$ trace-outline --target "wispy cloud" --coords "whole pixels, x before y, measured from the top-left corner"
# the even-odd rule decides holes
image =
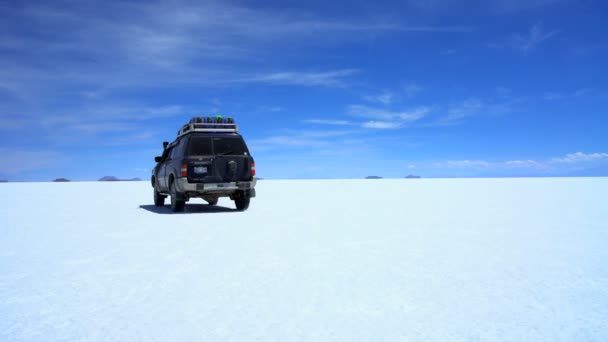
[[[475,7],[477,10],[486,11],[502,14],[508,14],[540,7],[544,7],[554,3],[564,2],[568,0],[488,0],[484,1],[464,0],[456,2],[452,1],[432,0],[407,0],[406,3],[415,9],[427,12],[435,12],[448,11],[464,7]]]
[[[501,13],[510,13],[542,7],[561,2],[567,1],[569,0],[492,0],[487,2],[491,10]]]
[[[351,135],[357,133],[356,131],[344,130],[305,130],[299,131],[289,130],[285,130],[283,134],[267,136],[267,137],[248,140],[248,144],[255,150],[261,152],[278,149],[282,149],[286,147],[295,148],[309,148],[313,147],[317,148],[325,146],[330,146],[335,145],[335,141],[337,137],[342,137]]]
[[[566,92],[560,92],[548,91],[543,94],[543,99],[549,101],[572,99],[581,97],[591,93],[592,90],[589,88],[582,88],[574,91]]]
[[[349,115],[363,119],[370,119],[365,121],[334,119],[313,119],[303,120],[303,123],[324,125],[345,126],[359,126],[368,129],[395,129],[404,127],[424,118],[432,111],[431,107],[422,106],[407,110],[397,111],[390,110],[383,108],[372,107],[363,105],[351,105],[346,109]]]
[[[402,127],[404,125],[400,122],[390,121],[367,121],[362,124],[362,127],[366,128],[377,129],[394,129]]]
[[[537,23],[531,27],[527,33],[523,34],[514,34],[509,40],[507,44],[513,48],[519,50],[525,55],[530,53],[536,49],[540,45],[551,38],[559,34],[559,30],[546,31],[543,27],[542,23]]]
[[[259,108],[260,113],[261,112],[280,112],[284,111],[284,108],[280,106],[263,106]]]
[[[416,95],[423,90],[423,87],[422,87],[418,84],[414,82],[410,82],[412,83],[408,83],[404,88],[404,92],[406,96],[406,97],[410,98]]]
[[[199,91],[203,87],[244,87],[254,84],[266,86],[333,87],[347,87],[355,83],[356,69],[347,66],[320,68],[316,61],[313,67],[289,65],[277,50],[299,55],[304,61],[307,54],[316,54],[319,48],[343,42],[365,42],[368,36],[389,33],[410,33],[470,32],[472,28],[463,26],[413,24],[384,13],[361,16],[329,16],[322,13],[290,8],[263,7],[217,1],[168,1],[95,3],[94,7],[62,3],[29,2],[27,6],[0,5],[0,15],[3,19],[3,37],[0,41],[0,91],[2,96],[0,130],[5,131],[28,125],[38,125],[40,136],[69,139],[86,136],[99,137],[119,132],[136,136],[143,121],[193,115],[200,112],[162,101],[156,95],[159,89],[186,89]],[[125,104],[126,97],[143,99],[134,105]],[[216,103],[205,108],[214,112],[223,106]],[[265,111],[280,111],[281,107],[270,107]],[[39,51],[45,51],[45,58],[40,59]]]
[[[486,106],[480,99],[476,98],[469,98],[461,103],[450,105],[448,110],[448,114],[443,120],[444,122],[449,123],[457,122],[462,120],[468,117],[476,115]]]
[[[473,32],[477,29],[472,26],[452,25],[444,26],[440,26],[423,25],[419,26],[402,26],[395,28],[400,31],[411,32],[420,32],[441,33],[468,33]]]
[[[543,99],[548,101],[559,100],[564,98],[564,94],[555,92],[545,92],[543,95]]]
[[[608,161],[608,153],[591,153],[575,152],[577,153],[566,154],[565,156],[540,160],[529,159],[498,161],[474,160],[452,160],[436,163],[435,166],[441,168],[474,169],[490,169],[499,170],[520,169],[542,171],[546,172],[551,171],[559,171],[562,166],[567,166],[589,164]]]
[[[546,165],[545,165],[539,161],[527,159],[529,160],[509,160],[505,162],[504,163],[505,166],[511,168],[524,168],[539,169],[546,168]]]
[[[218,1],[194,2],[177,0],[169,3],[164,1],[95,3],[94,10],[88,10],[86,6],[72,6],[68,4],[30,3],[26,6],[1,6],[0,14],[7,22],[0,47],[6,52],[0,58],[0,79],[33,93],[43,90],[50,91],[60,85],[87,86],[95,89],[84,90],[84,94],[96,94],[97,88],[131,87],[176,84],[234,84],[240,81],[309,86],[340,86],[344,84],[342,78],[351,74],[353,70],[301,71],[268,68],[268,61],[276,58],[275,50],[290,47],[304,54],[316,47],[341,41],[365,41],[367,33],[377,35],[386,32],[438,33],[443,32],[469,32],[472,28],[464,26],[409,25],[382,13],[363,17],[329,16],[302,10],[250,6]],[[35,51],[45,51],[44,61],[38,58]],[[15,54],[21,57],[18,61],[14,59]],[[27,30],[19,29],[26,24]]]
[[[21,150],[0,148],[0,152],[3,156],[0,160],[0,171],[5,174],[12,175],[27,171],[45,169],[58,165],[65,161],[65,156],[61,153],[56,151],[42,150],[37,151],[29,150]]]
[[[431,107],[423,106],[417,107],[411,110],[395,111],[388,110],[383,108],[379,108],[359,105],[351,105],[348,110],[349,114],[355,116],[363,118],[372,119],[366,122],[362,123],[362,127],[376,129],[393,129],[403,127],[413,123],[427,116],[431,111]]]
[[[109,104],[102,101],[71,105],[69,108],[56,108],[50,107],[42,112],[27,110],[23,112],[21,116],[7,117],[4,113],[0,113],[0,131],[4,134],[14,134],[16,129],[36,130],[35,137],[26,137],[18,135],[13,139],[4,141],[5,146],[23,143],[40,145],[65,146],[77,144],[81,146],[107,146],[134,145],[152,141],[164,128],[154,123],[179,118],[186,119],[194,115],[210,112],[201,109],[176,105],[153,106],[130,103],[119,103]]]
[[[363,97],[364,100],[371,102],[376,102],[381,103],[385,105],[388,105],[392,103],[395,99],[395,94],[389,91],[385,91],[381,93],[376,95],[368,95]]]
[[[358,125],[355,123],[350,121],[344,120],[339,120],[319,119],[310,119],[306,120],[301,121],[309,124],[328,125],[343,126]]]
[[[442,164],[449,168],[486,168],[492,165],[492,163],[480,160],[450,160]]]
[[[552,4],[570,1],[568,0],[487,0],[483,1],[473,0],[449,1],[441,0],[407,0],[406,2],[412,9],[420,11],[433,13],[440,12],[448,12],[463,8],[474,8],[482,13],[501,14],[510,14],[536,8],[546,7]]]
[[[599,161],[608,160],[608,153],[589,153],[578,152],[574,153],[568,154],[562,157],[552,159],[552,162],[559,163],[570,163],[568,164],[577,163],[581,163]]]
[[[379,120],[399,120],[405,122],[403,123],[412,122],[424,118],[431,110],[431,108],[426,106],[421,106],[410,110],[398,111],[393,111],[382,108],[373,107],[361,105],[351,105],[348,109],[349,114],[354,116]]]
[[[70,129],[89,131],[90,134],[94,131],[122,131],[131,129],[137,126],[138,122],[147,120],[171,118],[181,116],[188,116],[198,112],[194,109],[184,107],[180,105],[171,105],[154,107],[150,106],[134,105],[130,104],[98,105],[91,104],[86,106],[52,112],[48,115],[35,122],[40,124],[45,128],[53,130]]]
[[[409,82],[402,87],[397,89],[393,91],[389,90],[384,90],[376,94],[362,96],[363,100],[374,103],[378,103],[386,106],[397,103],[401,103],[404,98],[408,99],[413,97],[423,90],[422,86],[415,82]]]
[[[498,89],[499,95],[498,97],[489,97],[485,98],[473,97],[468,98],[460,102],[453,103],[448,105],[446,114],[434,122],[430,124],[431,126],[436,125],[455,125],[464,123],[468,119],[472,117],[486,115],[501,115],[509,113],[513,111],[513,106],[522,100],[511,96],[503,90]]]
[[[266,74],[262,74],[238,80],[244,82],[265,83],[275,85],[287,85],[310,86],[339,87],[347,86],[346,78],[357,72],[357,70],[351,69],[345,69],[343,70],[335,70],[320,72],[279,72]]]

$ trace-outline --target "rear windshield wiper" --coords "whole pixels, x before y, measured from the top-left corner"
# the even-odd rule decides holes
[[[229,150],[231,151],[226,151],[218,153],[216,154],[221,156],[224,155],[228,155],[233,153],[233,151]]]

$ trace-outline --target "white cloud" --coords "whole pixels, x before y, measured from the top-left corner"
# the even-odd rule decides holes
[[[414,96],[423,90],[423,88],[419,85],[416,83],[413,82],[408,84],[404,87],[404,92],[407,97],[412,97]]]
[[[450,105],[448,111],[448,115],[441,120],[444,123],[453,123],[458,122],[468,117],[473,116],[478,114],[482,111],[485,106],[484,102],[477,98],[469,98],[462,102],[457,104]]]
[[[381,103],[385,105],[388,105],[395,101],[395,94],[389,91],[384,91],[383,93],[376,95],[374,95],[364,96],[363,99],[370,102],[377,102]]]
[[[540,7],[545,7],[545,6],[564,1],[565,0],[490,0],[489,3],[490,8],[495,11],[502,13],[509,13],[518,12],[523,10],[527,10]]]
[[[592,90],[589,88],[582,88],[577,90],[572,93],[572,96],[577,97],[583,96],[590,93]]]
[[[306,130],[302,131],[284,130],[283,134],[248,140],[248,144],[253,150],[260,151],[266,151],[276,149],[280,149],[286,147],[312,147],[331,146],[337,138],[354,134],[356,131],[336,130],[328,130],[324,131],[316,130]]]
[[[548,101],[559,100],[564,98],[564,94],[556,92],[545,92],[543,95],[543,99]]]
[[[512,97],[504,90],[506,89],[497,89],[498,98],[487,98],[483,99],[475,97],[468,98],[461,102],[450,104],[447,109],[447,114],[430,125],[454,125],[463,123],[467,119],[471,117],[485,115],[502,115],[513,111],[513,105],[521,101],[521,99]]]
[[[553,37],[560,32],[556,30],[547,32],[543,28],[542,23],[538,23],[531,27],[529,31],[525,34],[517,34],[512,37],[511,42],[513,47],[522,51],[525,55],[537,48],[540,44]]]
[[[399,122],[391,121],[367,121],[362,124],[362,127],[366,128],[379,129],[394,129],[402,127],[403,123]]]
[[[398,102],[400,102],[403,97],[410,98],[414,96],[424,89],[421,86],[414,82],[410,82],[397,91],[393,91],[385,90],[375,95],[371,95],[363,96],[363,99],[370,102],[379,103],[385,105],[389,105]]]
[[[431,110],[431,108],[423,106],[415,108],[411,110],[401,111],[392,111],[380,108],[358,105],[353,105],[348,107],[349,114],[355,116],[368,119],[373,119],[362,122],[343,120],[321,119],[313,119],[303,120],[304,123],[329,125],[342,126],[352,126],[359,125],[363,128],[374,129],[393,129],[400,128],[424,118]]]
[[[99,132],[126,131],[136,129],[139,121],[168,118],[181,116],[188,117],[197,113],[197,110],[177,105],[170,105],[154,107],[125,104],[125,105],[116,104],[112,106],[103,104],[101,105],[88,105],[84,107],[68,110],[63,110],[58,113],[52,113],[37,121],[43,127],[52,130],[73,130],[91,133]]]
[[[422,106],[410,110],[398,111],[393,111],[380,108],[358,105],[351,105],[348,109],[349,114],[363,118],[372,119],[361,124],[363,128],[382,129],[394,129],[402,127],[422,119],[428,115],[431,111],[431,107]]]
[[[308,138],[324,138],[337,137],[349,135],[359,132],[354,130],[328,130],[324,131],[320,130],[306,130],[300,131],[286,130],[293,135],[297,136],[297,135]]]
[[[494,89],[494,90],[498,97],[501,98],[510,98],[512,93],[512,90],[509,88],[501,86],[499,86]]]
[[[394,29],[405,32],[438,33],[467,33],[474,32],[477,28],[470,26],[463,26],[459,25],[445,26],[421,25],[419,26],[400,26]]]
[[[354,125],[355,123],[345,120],[338,120],[318,119],[310,119],[306,120],[303,120],[304,123],[326,125],[345,126]]]
[[[267,150],[273,148],[278,148],[286,146],[308,146],[306,147],[324,145],[328,142],[323,141],[313,138],[308,137],[278,136],[269,137],[260,139],[252,139],[247,143],[255,147],[254,150]]]
[[[392,112],[382,108],[378,108],[361,105],[351,105],[348,109],[348,113],[355,116],[380,120],[389,120],[394,118],[398,115],[394,112]]]
[[[398,111],[392,111],[381,108],[372,107],[360,105],[351,105],[348,109],[349,114],[360,117],[378,120],[382,120],[386,121],[391,120],[400,120],[404,122],[411,122],[424,118],[431,110],[431,108],[426,106],[421,106],[410,110]]]
[[[589,154],[581,152],[577,152],[575,153],[568,154],[563,157],[557,158],[553,158],[552,161],[558,163],[571,163],[590,162],[604,160],[608,160],[608,153],[591,153]]]
[[[590,88],[583,88],[568,92],[558,92],[548,91],[544,93],[543,94],[543,99],[549,101],[559,100],[570,99],[576,98],[584,96],[588,94],[592,91]]]
[[[262,106],[259,110],[259,111],[264,112],[280,112],[284,110],[284,108],[279,106]]]
[[[471,32],[472,28],[464,26],[421,25],[409,25],[403,20],[382,11],[364,16],[330,16],[304,10],[254,6],[241,3],[214,1],[193,2],[189,1],[152,1],[142,2],[110,2],[96,3],[94,7],[50,3],[0,7],[0,16],[8,19],[0,45],[7,52],[0,57],[0,80],[26,92],[28,97],[38,101],[40,93],[50,94],[60,93],[68,86],[80,89],[81,96],[96,98],[100,88],[109,93],[119,87],[158,87],[187,84],[216,86],[244,82],[310,86],[344,86],[343,78],[351,74],[349,70],[308,71],[304,70],[284,70],[266,67],[278,58],[284,66],[284,54],[275,52],[289,49],[290,53],[305,54],[319,46],[347,41],[365,42],[370,34],[375,36],[387,32]],[[32,58],[22,58],[16,61],[14,56],[32,57],[33,51],[45,51],[45,59],[31,64]],[[18,29],[25,22],[29,23],[27,32]]]
[[[440,12],[451,11],[462,8],[470,8],[474,7],[478,10],[484,11],[495,12],[499,14],[508,14],[540,7],[544,7],[558,2],[569,1],[567,0],[486,0],[482,1],[470,0],[453,1],[437,0],[407,0],[407,4],[408,4],[415,9],[430,12]]]
[[[485,161],[479,160],[450,160],[445,163],[446,166],[450,168],[486,168],[492,165],[491,163]]]
[[[509,169],[520,169],[532,171],[556,172],[570,170],[574,164],[580,164],[603,161],[608,161],[608,153],[589,153],[578,152],[569,154],[562,157],[542,160],[526,159],[517,160],[497,161],[492,162],[483,160],[451,160],[444,162],[439,162],[435,163],[435,167],[442,168],[475,169],[485,169],[490,168],[494,170]],[[577,165],[579,168],[581,165]]]
[[[108,105],[108,101],[88,101],[83,104],[77,102],[68,109],[46,108],[43,113],[31,108],[18,117],[7,117],[6,122],[0,117],[0,130],[7,131],[27,127],[38,132],[34,138],[37,144],[45,144],[50,142],[54,145],[61,146],[77,144],[112,146],[140,144],[152,141],[163,128],[162,126],[150,127],[150,121],[180,117],[185,120],[204,111],[197,108],[189,108],[178,105],[153,106],[139,105],[133,103],[125,104],[116,103]],[[18,138],[14,143],[18,143],[22,139]]]
[[[342,70],[334,70],[322,72],[279,72],[266,74],[262,74],[238,80],[242,82],[265,83],[275,85],[287,85],[310,86],[339,87],[346,86],[345,78],[354,74],[357,71],[353,69],[346,69]]]
[[[0,172],[9,175],[13,175],[28,171],[47,169],[59,164],[65,161],[65,156],[60,152],[44,150],[40,151],[23,150],[3,148],[0,148],[0,154],[3,156],[0,159]]]
[[[504,166],[511,168],[529,168],[538,169],[547,167],[544,164],[534,160],[511,160],[504,162]]]
[[[422,107],[418,107],[414,109],[407,111],[403,111],[398,113],[398,118],[404,122],[409,123],[409,122],[413,122],[421,119],[431,112],[431,108],[429,107],[424,106]]]

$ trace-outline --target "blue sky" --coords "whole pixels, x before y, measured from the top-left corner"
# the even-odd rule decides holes
[[[608,5],[601,1],[517,0],[461,1],[413,0],[394,2],[273,2],[121,1],[37,2],[3,1],[0,9],[0,178],[18,181],[48,181],[62,176],[74,180],[95,180],[106,175],[149,178],[154,156],[161,153],[161,141],[173,139],[179,126],[193,116],[219,113],[235,117],[255,159],[259,176],[270,178],[359,178],[371,175],[398,177],[414,174],[426,177],[608,176],[608,38]]]

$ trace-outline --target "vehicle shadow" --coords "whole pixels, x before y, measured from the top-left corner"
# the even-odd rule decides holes
[[[238,210],[231,208],[216,205],[214,206],[209,205],[205,204],[186,204],[184,211],[175,213],[171,211],[170,205],[166,205],[159,207],[152,205],[140,205],[139,208],[143,209],[156,214],[208,214],[217,213],[238,212]]]

